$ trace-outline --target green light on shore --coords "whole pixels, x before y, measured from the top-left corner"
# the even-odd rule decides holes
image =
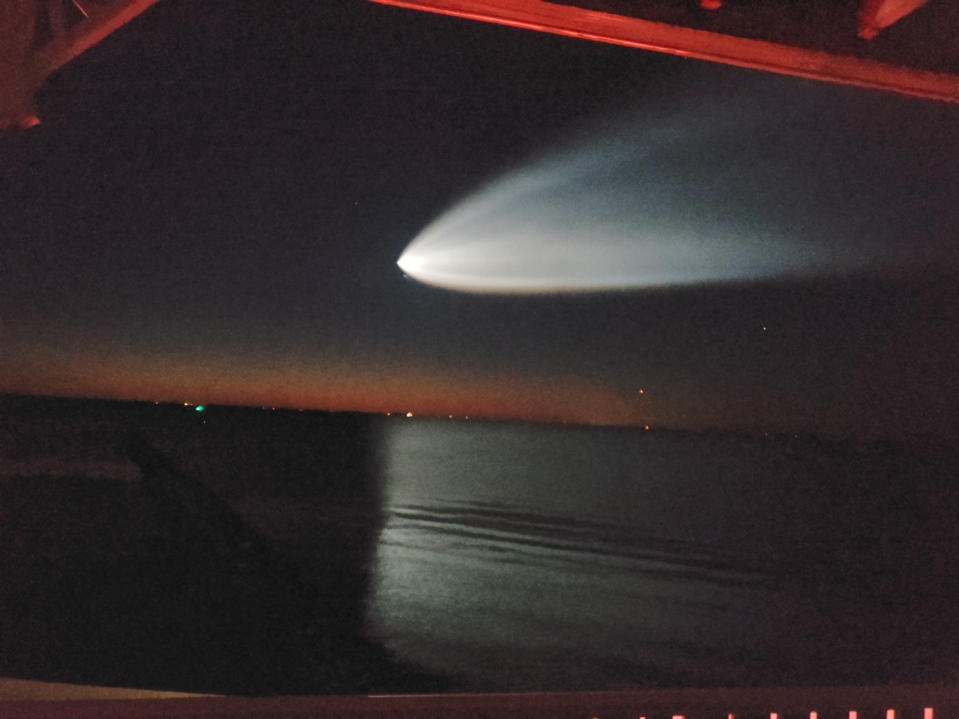
[[[206,408],[202,405],[197,405],[194,409],[198,412],[203,412],[205,409]]]

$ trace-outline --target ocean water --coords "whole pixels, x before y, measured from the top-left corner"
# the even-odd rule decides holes
[[[225,692],[274,693],[564,690],[652,686],[805,686],[940,682],[959,680],[959,474],[954,453],[796,438],[392,418],[213,407],[199,416],[192,408],[92,401],[21,399],[0,409],[0,674],[63,681]],[[220,522],[162,490],[163,480],[133,460],[127,448],[131,431],[164,456],[186,482],[202,483],[258,535],[266,548],[255,563]]]
[[[385,424],[380,440],[384,522],[374,554],[366,615],[367,631],[398,656],[478,690],[592,688],[646,685],[786,685],[930,681],[956,677],[956,541],[955,488],[947,469],[890,447],[839,448],[812,441],[568,427],[402,420]]]

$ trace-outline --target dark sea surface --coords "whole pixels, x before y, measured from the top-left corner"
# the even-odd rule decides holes
[[[954,680],[959,676],[959,528],[959,502],[954,457],[940,451],[795,437],[768,437],[282,412],[212,407],[200,416],[192,408],[97,402],[20,402],[0,406],[0,675],[65,681],[254,694],[589,689],[635,686],[851,685]]]
[[[399,655],[435,671],[452,673],[476,689],[588,688],[642,684],[689,685],[834,684],[932,680],[957,676],[957,594],[956,485],[946,462],[928,461],[889,446],[835,447],[812,439],[743,437],[626,430],[400,420],[387,425],[382,436],[385,523],[377,547],[367,619],[369,631]]]

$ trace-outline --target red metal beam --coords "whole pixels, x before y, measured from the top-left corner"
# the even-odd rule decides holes
[[[861,0],[860,4],[858,36],[865,39],[872,39],[883,29],[891,25],[925,4],[929,0]]]
[[[159,0],[112,0],[108,2],[94,2],[79,0],[76,7],[84,16],[82,20],[71,27],[62,27],[62,7],[57,0],[0,0],[0,128],[17,125],[27,127],[38,122],[33,106],[33,95],[51,73],[103,39],[157,2]],[[46,43],[36,48],[34,43],[37,19],[43,13],[49,13],[52,36]]]
[[[471,19],[706,60],[782,74],[852,85],[959,103],[959,76],[878,62],[872,60],[760,40],[690,28],[537,0],[371,0],[377,3]]]
[[[83,6],[87,14],[86,19],[74,27],[59,34],[47,45],[35,52],[32,60],[33,70],[36,76],[43,78],[102,40],[111,33],[154,5],[159,0],[116,0],[108,4],[85,3]]]
[[[36,13],[35,0],[8,0],[0,3],[0,128],[16,125],[27,126],[34,123],[35,117],[32,105],[32,96],[35,88],[31,86],[30,78],[32,73],[29,62]]]

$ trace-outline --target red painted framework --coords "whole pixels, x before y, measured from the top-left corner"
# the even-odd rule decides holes
[[[959,76],[882,63],[871,60],[673,25],[536,0],[370,0],[380,4],[436,13],[694,58],[788,75],[889,91],[951,102],[959,102]]]

